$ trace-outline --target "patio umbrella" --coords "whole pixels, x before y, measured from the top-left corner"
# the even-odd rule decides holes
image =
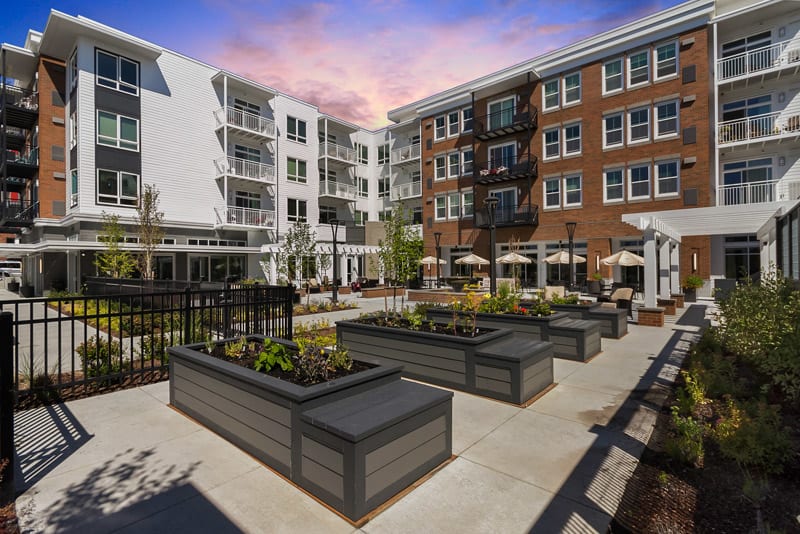
[[[521,255],[515,252],[510,252],[498,258],[497,258],[496,262],[502,264],[529,264],[534,261],[529,258]]]
[[[600,260],[602,264],[606,265],[635,266],[643,266],[645,263],[644,258],[624,249],[618,252]]]
[[[437,258],[433,256],[426,256],[420,260],[420,264],[425,265],[436,265],[437,261]],[[438,259],[438,263],[443,265],[447,263],[447,261],[443,259]]]
[[[455,264],[478,265],[489,265],[490,263],[489,261],[481,257],[474,254],[469,255],[455,260]]]
[[[546,257],[543,261],[549,264],[570,264],[568,251],[562,249],[555,253],[551,255]],[[573,263],[585,263],[586,259],[583,257],[573,254]]]

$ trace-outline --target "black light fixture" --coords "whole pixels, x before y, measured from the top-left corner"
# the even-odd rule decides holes
[[[329,222],[331,228],[332,236],[333,250],[332,248],[333,276],[332,301],[337,304],[338,301],[338,276],[339,278],[338,269],[337,244],[337,234],[340,221],[337,219],[331,219]]]
[[[437,282],[436,284],[437,288],[441,287],[440,278],[440,258],[441,254],[440,241],[442,234],[442,232],[434,232],[435,245],[436,257],[436,278]]]
[[[495,255],[495,232],[496,228],[495,223],[495,218],[497,206],[499,200],[498,196],[490,195],[484,201],[487,212],[487,219],[489,224],[490,240],[489,260],[490,262],[489,268],[490,280],[490,294],[495,297],[496,294],[496,288]]]
[[[577,224],[577,222],[568,222],[565,223],[568,234],[569,268],[568,272],[569,274],[569,285],[570,289],[574,288],[575,284],[574,254],[574,235]]]

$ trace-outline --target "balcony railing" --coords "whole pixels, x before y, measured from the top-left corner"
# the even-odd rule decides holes
[[[5,105],[10,105],[28,110],[29,111],[38,111],[38,93],[30,90],[24,89],[14,86],[6,86],[5,91],[6,91],[2,98]]]
[[[800,41],[785,41],[781,42],[733,56],[724,58],[717,61],[717,73],[719,82],[735,78],[761,73],[772,70],[778,70],[788,65],[796,63],[800,66]]]
[[[357,163],[356,151],[353,149],[345,146],[330,142],[322,142],[319,146],[319,157],[330,157],[345,162],[355,164]]]
[[[223,225],[227,225],[246,226],[264,228],[275,228],[275,211],[231,206],[225,208],[215,208],[216,216],[218,224]]]
[[[538,160],[536,156],[530,156],[528,154],[493,159],[487,162],[476,162],[474,165],[474,176],[477,183],[487,184],[531,177],[535,178],[538,174]]]
[[[498,206],[495,213],[495,226],[500,227],[507,226],[538,225],[538,206],[525,203],[519,206]],[[489,228],[488,216],[485,208],[474,210],[475,226],[479,228]]]
[[[402,147],[391,150],[391,164],[400,164],[409,163],[419,159],[421,152],[419,143]]]
[[[6,162],[11,163],[32,166],[38,166],[38,147],[26,147],[23,151],[15,150],[6,150]]]
[[[800,115],[795,115],[788,117],[781,117],[781,111],[764,114],[730,121],[720,122],[718,132],[719,145],[769,138],[777,138],[786,135],[800,135]]]
[[[326,196],[339,198],[349,200],[355,200],[357,196],[357,188],[353,185],[332,181],[321,181],[319,192],[320,196]]]
[[[253,113],[227,106],[217,110],[214,114],[216,119],[218,128],[226,125],[231,126],[248,133],[270,138],[275,138],[275,122],[272,120]]]
[[[538,119],[538,111],[536,106],[528,105],[520,110],[510,109],[506,109],[473,119],[473,134],[477,139],[485,140],[494,138],[536,128]]]
[[[0,222],[2,226],[13,227],[30,226],[33,222],[34,218],[38,215],[38,202],[27,200],[5,200],[0,202]]]
[[[413,198],[418,198],[422,196],[422,182],[411,182],[409,183],[393,186],[390,191],[390,199],[393,201],[398,201]]]
[[[776,187],[777,181],[762,181],[739,184],[727,185],[720,186],[718,190],[718,200],[717,204],[721,206],[765,203],[774,202],[776,199]]]
[[[218,176],[228,175],[246,179],[256,180],[260,182],[274,184],[275,182],[275,167],[270,164],[266,164],[233,157],[219,158],[216,162],[218,172]]]

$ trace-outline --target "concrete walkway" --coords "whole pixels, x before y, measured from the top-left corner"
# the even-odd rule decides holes
[[[689,345],[704,322],[705,304],[695,304],[661,328],[630,326],[630,333],[621,340],[603,339],[603,352],[588,363],[555,360],[556,387],[526,409],[457,392],[454,399],[453,444],[455,460],[358,529],[221,438],[168,407],[168,383],[162,383],[20,413],[16,417],[16,440],[19,459],[17,510],[23,532],[287,532],[291,533],[336,532],[392,533],[397,532],[605,532],[651,432],[657,414]],[[351,316],[366,311],[364,307],[349,311]]]

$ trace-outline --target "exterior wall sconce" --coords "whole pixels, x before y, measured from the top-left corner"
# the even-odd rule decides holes
[[[698,252],[694,251],[692,254],[691,260],[691,264],[692,272],[696,272],[698,267]]]

